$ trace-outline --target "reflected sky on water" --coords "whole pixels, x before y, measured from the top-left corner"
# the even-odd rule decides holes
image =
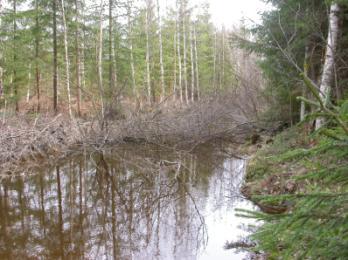
[[[245,160],[227,158],[213,147],[205,147],[194,153],[174,152],[154,147],[127,146],[103,151],[85,153],[69,159],[50,169],[44,169],[28,176],[5,178],[0,183],[0,259],[181,259],[242,259],[246,254],[222,249],[226,241],[236,240],[248,232],[241,225],[253,224],[251,220],[235,217],[235,208],[253,209],[251,203],[242,199],[239,192],[245,169]]]

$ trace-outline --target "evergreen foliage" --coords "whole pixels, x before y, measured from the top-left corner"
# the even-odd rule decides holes
[[[260,53],[263,57],[260,64],[267,82],[265,94],[271,96],[272,106],[268,112],[268,119],[277,120],[294,124],[299,122],[300,102],[306,105],[306,117],[300,124],[278,135],[272,144],[258,152],[248,166],[246,189],[262,209],[272,208],[272,213],[246,211],[240,210],[241,215],[262,220],[263,224],[252,237],[257,245],[253,252],[264,252],[269,259],[347,259],[348,255],[348,131],[347,88],[348,71],[343,61],[347,58],[347,20],[348,5],[347,1],[339,1],[339,35],[335,57],[334,82],[332,82],[328,100],[319,90],[325,62],[327,45],[330,6],[337,3],[333,1],[310,1],[293,0],[289,1],[267,1],[273,4],[273,9],[263,15],[263,23],[251,29],[255,36],[255,42],[238,39],[244,48]],[[325,125],[313,133],[313,120],[325,118]]]
[[[67,28],[68,49],[70,61],[70,77],[72,100],[74,105],[78,97],[77,77],[76,40],[80,50],[80,70],[82,98],[87,102],[99,102],[97,98],[99,94],[97,77],[100,18],[102,22],[102,75],[106,101],[113,102],[114,96],[122,96],[134,100],[132,73],[129,54],[133,51],[136,89],[140,98],[145,100],[146,92],[146,38],[145,30],[146,8],[142,2],[116,1],[112,7],[112,42],[110,39],[108,23],[109,19],[108,6],[109,2],[104,1],[102,15],[100,15],[100,2],[90,3],[83,0],[64,1],[64,5]],[[21,102],[25,99],[31,100],[38,96],[38,91],[42,92],[42,96],[51,99],[53,95],[52,88],[53,60],[52,1],[44,0],[27,0],[13,1],[7,0],[1,13],[0,36],[0,65],[4,71],[3,80],[5,89],[3,98],[9,102]],[[223,89],[230,88],[235,85],[234,71],[235,63],[231,58],[231,49],[228,43],[228,32],[214,26],[211,21],[208,5],[196,6],[189,2],[180,0],[177,7],[173,6],[161,11],[162,19],[164,78],[167,96],[175,95],[173,91],[174,85],[178,85],[178,66],[177,54],[173,41],[178,29],[183,36],[183,26],[186,28],[186,49],[187,79],[189,87],[194,80],[196,92],[200,89],[203,94],[213,92],[214,79],[213,60],[216,55],[218,75],[215,80],[221,83]],[[155,1],[151,2],[149,34],[151,83],[153,90],[152,96],[158,101],[161,93],[160,82],[159,25],[156,18]],[[67,98],[65,83],[66,77],[64,51],[64,32],[61,1],[56,0],[58,59],[58,101],[64,103]],[[109,53],[111,49],[115,52],[113,71],[116,75],[115,89],[109,89],[110,73],[110,64]],[[190,45],[194,38],[189,36],[195,28],[197,47],[191,51],[198,52],[190,56]],[[218,33],[218,50],[214,49],[214,35]],[[181,19],[184,23],[176,26],[178,15],[183,15],[185,19]],[[194,73],[191,69],[191,57],[197,57],[198,61],[193,63]],[[181,54],[183,57],[183,37],[177,43],[181,45]],[[184,13],[180,14],[179,6],[187,9]],[[36,67],[38,69],[39,81],[36,77]],[[221,59],[222,51],[226,57]],[[34,52],[38,44],[38,53]],[[14,14],[14,3],[17,7]],[[225,42],[222,42],[224,32]],[[132,50],[129,48],[132,40]],[[14,93],[17,88],[19,93]],[[224,73],[219,72],[223,68]]]

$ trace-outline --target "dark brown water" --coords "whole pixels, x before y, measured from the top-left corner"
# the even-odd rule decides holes
[[[248,220],[235,216],[235,208],[252,209],[252,204],[240,198],[239,188],[244,175],[245,161],[229,158],[213,148],[205,148],[194,154],[172,152],[152,147],[124,147],[118,149],[81,154],[49,169],[43,169],[34,174],[1,179],[0,185],[0,259],[243,259],[246,254],[223,250],[226,240],[235,240],[248,232],[239,226],[249,224]]]

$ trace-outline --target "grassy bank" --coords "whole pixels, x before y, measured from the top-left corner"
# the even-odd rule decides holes
[[[264,221],[262,225],[252,237],[257,245],[253,250],[257,252],[261,252],[266,254],[267,259],[348,259],[348,139],[341,129],[325,129],[319,133],[309,134],[305,127],[294,127],[281,133],[274,138],[273,143],[267,145],[258,151],[248,165],[246,183],[243,189],[243,193],[261,207],[262,212],[241,212],[241,214],[259,219]]]

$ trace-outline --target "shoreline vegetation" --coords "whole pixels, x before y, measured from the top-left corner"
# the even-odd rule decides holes
[[[307,123],[287,129],[275,136],[274,141],[256,152],[248,162],[245,183],[242,189],[243,195],[254,202],[259,207],[260,212],[239,211],[241,216],[256,218],[263,223],[245,244],[249,246],[243,248],[265,259],[301,259],[305,258],[316,259],[343,259],[347,256],[346,235],[348,187],[348,144],[344,132],[338,127],[332,128],[309,134]],[[331,131],[331,136],[321,134],[327,130]],[[342,138],[332,138],[333,136]]]

